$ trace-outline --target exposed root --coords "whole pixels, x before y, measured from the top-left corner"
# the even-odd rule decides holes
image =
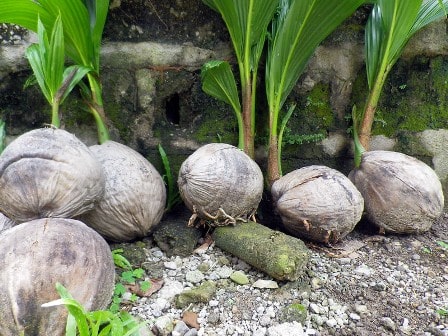
[[[212,227],[225,226],[231,225],[234,226],[238,222],[242,222],[246,223],[249,219],[256,222],[255,217],[255,211],[257,210],[252,211],[249,215],[239,216],[234,217],[226,213],[224,209],[220,207],[217,212],[216,215],[212,215],[206,211],[202,209],[202,211],[198,211],[197,207],[193,205],[193,213],[188,222],[189,227],[197,226],[195,227],[206,226]],[[199,224],[194,224],[198,221],[199,219]],[[207,218],[201,218],[201,215]]]

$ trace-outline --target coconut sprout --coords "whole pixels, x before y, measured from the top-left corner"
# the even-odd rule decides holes
[[[48,219],[39,219],[17,225],[3,232],[0,236],[0,287],[2,294],[0,298],[0,334],[4,336],[31,335],[49,335],[60,336],[65,335],[65,329],[67,314],[65,307],[42,308],[42,304],[60,298],[55,288],[57,282],[61,283],[87,310],[94,310],[105,309],[109,303],[113,293],[115,268],[110,249],[105,240],[96,232],[81,222],[70,219],[50,218]]]
[[[255,162],[241,150],[229,144],[217,143],[210,143],[199,148],[184,161],[180,168],[178,180],[179,191],[184,202],[193,213],[189,224],[192,225],[197,217],[207,221],[213,225],[220,225],[235,224],[237,220],[245,221],[254,214],[261,199],[263,188],[263,178],[261,170]]]
[[[96,145],[89,147],[93,153],[102,164],[106,181],[106,185],[104,195],[95,208],[82,216],[82,220],[97,231],[107,239],[112,241],[123,242],[146,236],[155,225],[159,223],[163,215],[166,201],[166,190],[162,178],[153,165],[137,152],[129,147],[113,141],[108,141],[101,145]]]
[[[63,130],[50,128],[43,128],[30,131],[20,136],[7,146],[0,157],[0,212],[18,223],[45,217],[60,217],[69,218],[83,213],[93,208],[95,202],[102,197],[105,183],[101,165],[92,154],[88,147],[73,135]]]
[[[308,166],[290,172],[274,182],[271,191],[276,210],[281,217],[286,230],[295,236],[326,243],[335,243],[351,232],[362,217],[364,202],[360,193],[349,179],[337,170],[323,166]]]
[[[432,225],[442,214],[444,206],[444,198],[441,184],[439,178],[431,167],[416,158],[397,152],[376,150],[362,153],[360,166],[351,171],[349,177],[360,191],[365,200],[365,208],[368,219],[377,226],[385,231],[399,233],[421,233],[429,230]]]

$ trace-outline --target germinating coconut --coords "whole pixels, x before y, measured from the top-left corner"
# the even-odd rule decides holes
[[[335,243],[351,232],[362,217],[364,202],[360,193],[349,179],[337,170],[324,166],[315,165],[297,169],[285,175],[273,183],[271,190],[276,209],[281,217],[286,230],[295,236],[325,243]]]
[[[55,287],[57,283],[61,283],[77,301],[81,303],[87,311],[105,309],[111,300],[114,288],[115,268],[110,247],[101,236],[83,223],[71,219],[52,218],[48,219],[39,219],[18,225],[3,232],[0,237],[0,293],[0,335],[5,336],[32,335],[43,335],[60,336],[64,335],[68,312],[64,306],[44,308],[40,305],[60,298]]]
[[[137,152],[129,147],[113,141],[108,141],[101,145],[90,146],[90,149],[103,166],[106,183],[104,195],[93,210],[83,215],[80,219],[97,231],[107,239],[116,242],[124,242],[146,236],[155,225],[159,223],[163,215],[166,201],[166,191],[163,179],[150,162]]]
[[[232,145],[220,143],[212,143],[200,147],[183,162],[179,172],[178,183],[180,194],[184,202],[193,213],[190,225],[198,217],[208,221],[212,225],[222,225],[233,224],[238,220],[246,220],[255,213],[262,196],[263,188],[263,175],[258,165],[245,153]]]
[[[96,160],[86,145],[72,134],[60,129],[44,128],[30,131],[20,136],[7,146],[0,157],[0,212],[18,223],[45,217],[60,217],[69,218],[80,214],[93,208],[95,202],[103,196],[105,181],[100,163]]]
[[[432,225],[443,213],[444,201],[442,186],[438,177],[432,168],[416,158],[397,152],[377,150],[363,153],[360,166],[350,172],[349,177],[361,192],[365,201],[365,208],[368,219],[377,226],[386,231],[398,233],[421,233],[429,230]]]

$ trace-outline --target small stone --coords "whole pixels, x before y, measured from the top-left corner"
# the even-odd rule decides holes
[[[209,263],[205,262],[203,263],[202,263],[198,266],[198,270],[201,272],[205,273],[206,272],[210,269],[210,267]]]
[[[338,324],[336,320],[333,318],[328,319],[325,323],[328,327],[332,328],[336,326]]]
[[[190,329],[186,334],[185,332],[184,336],[197,336],[198,334],[198,332],[196,328],[194,328]]]
[[[319,314],[320,314],[320,310],[319,306],[315,303],[311,303],[309,307],[312,313]]]
[[[374,271],[373,269],[369,267],[364,264],[358,266],[354,271],[356,274],[368,277],[374,273]]]
[[[236,283],[240,285],[244,285],[249,283],[249,280],[247,276],[244,272],[240,271],[235,271],[230,275],[230,279]]]
[[[390,318],[388,317],[384,317],[380,319],[382,325],[387,329],[391,331],[395,331],[396,329],[396,325],[394,321]]]
[[[286,336],[284,335],[293,336],[305,336],[302,325],[300,323],[296,322],[292,322],[290,323],[284,323],[274,326],[268,328],[267,335],[270,336]]]
[[[368,311],[368,307],[365,305],[359,304],[355,304],[354,308],[357,313],[360,314],[366,313]]]
[[[318,289],[322,286],[322,282],[319,278],[315,277],[314,276],[311,280],[311,287],[314,289]]]
[[[357,321],[359,321],[361,318],[358,314],[354,313],[350,313],[349,316],[352,320]]]
[[[170,261],[168,262],[164,262],[164,266],[166,269],[175,270],[177,269],[177,265],[174,261]]]
[[[253,287],[258,288],[276,289],[279,288],[279,287],[276,281],[259,279],[253,285]]]
[[[211,324],[215,324],[219,322],[220,320],[220,315],[219,313],[215,313],[213,312],[209,314],[207,318],[207,322]]]
[[[201,282],[205,277],[203,273],[202,272],[198,270],[193,270],[195,271],[190,271],[185,274],[186,281],[190,282],[194,284]]]
[[[182,336],[187,332],[189,331],[189,327],[187,325],[184,321],[178,321],[176,324],[172,333],[172,336]]]
[[[156,319],[155,324],[154,322],[154,327],[157,331],[159,336],[167,336],[172,333],[172,332],[174,328],[173,323],[173,319],[169,315],[165,315]]]
[[[227,266],[222,266],[217,272],[218,276],[222,279],[226,279],[230,277],[233,271],[233,269]]]
[[[262,315],[259,319],[259,323],[260,325],[265,327],[270,325],[272,324],[271,319],[271,317],[267,315]]]
[[[201,302],[205,303],[209,301],[216,291],[216,284],[212,281],[206,281],[197,287],[192,289],[183,291],[183,292],[176,296],[175,300],[175,304],[178,309],[184,308],[191,303],[196,303]]]

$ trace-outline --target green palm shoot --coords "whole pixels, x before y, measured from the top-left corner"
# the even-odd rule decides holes
[[[85,310],[83,306],[76,300],[72,296],[64,286],[57,282],[56,289],[61,298],[41,305],[45,308],[64,305],[68,311],[68,315],[66,327],[66,336],[135,336],[140,335],[140,331],[146,323],[139,323],[126,311],[115,313],[105,310],[101,310],[89,312]]]
[[[269,41],[266,65],[266,91],[269,108],[269,130],[268,161],[268,181],[270,185],[282,175],[281,160],[282,133],[288,120],[294,111],[294,105],[288,108],[280,125],[279,121],[282,109],[288,96],[304,71],[309,60],[320,43],[362,4],[365,0],[346,0],[342,1],[326,0],[303,0],[299,1],[289,0],[281,0],[278,12],[272,23],[271,32],[272,40]]]
[[[63,28],[65,54],[77,65],[91,69],[87,74],[88,84],[83,90],[85,99],[97,125],[99,142],[103,143],[109,139],[109,134],[105,124],[106,117],[104,111],[100,78],[100,54],[101,40],[110,0],[1,0],[0,5],[0,22],[16,24],[35,32],[38,32],[38,21],[40,20],[46,31],[52,31],[57,18],[59,15]]]
[[[365,106],[360,115],[355,115],[357,133],[359,140],[355,149],[355,165],[359,166],[362,152],[369,149],[369,142],[375,113],[384,84],[393,66],[401,55],[407,43],[414,34],[422,28],[431,23],[446,16],[446,8],[448,4],[448,0],[377,0],[368,19],[365,31],[365,48],[366,64],[369,92]]]
[[[52,109],[51,118],[51,124],[55,127],[60,127],[59,108],[64,100],[80,80],[92,69],[77,65],[73,65],[69,67],[65,68],[65,58],[63,28],[61,23],[60,16],[58,16],[53,26],[51,36],[49,37],[40,19],[38,21],[38,25],[37,29],[38,35],[38,43],[34,44],[27,48],[26,55],[33,71],[36,80],[42,92]]]
[[[258,66],[266,40],[268,26],[278,6],[278,0],[202,0],[205,4],[221,14],[230,35],[236,57],[240,77],[241,95],[241,101],[239,96],[236,81],[229,63],[225,61],[212,61],[203,65],[202,74],[203,90],[210,95],[231,105],[238,121],[239,139],[238,147],[244,150],[250,157],[254,157],[255,117],[257,80]]]

